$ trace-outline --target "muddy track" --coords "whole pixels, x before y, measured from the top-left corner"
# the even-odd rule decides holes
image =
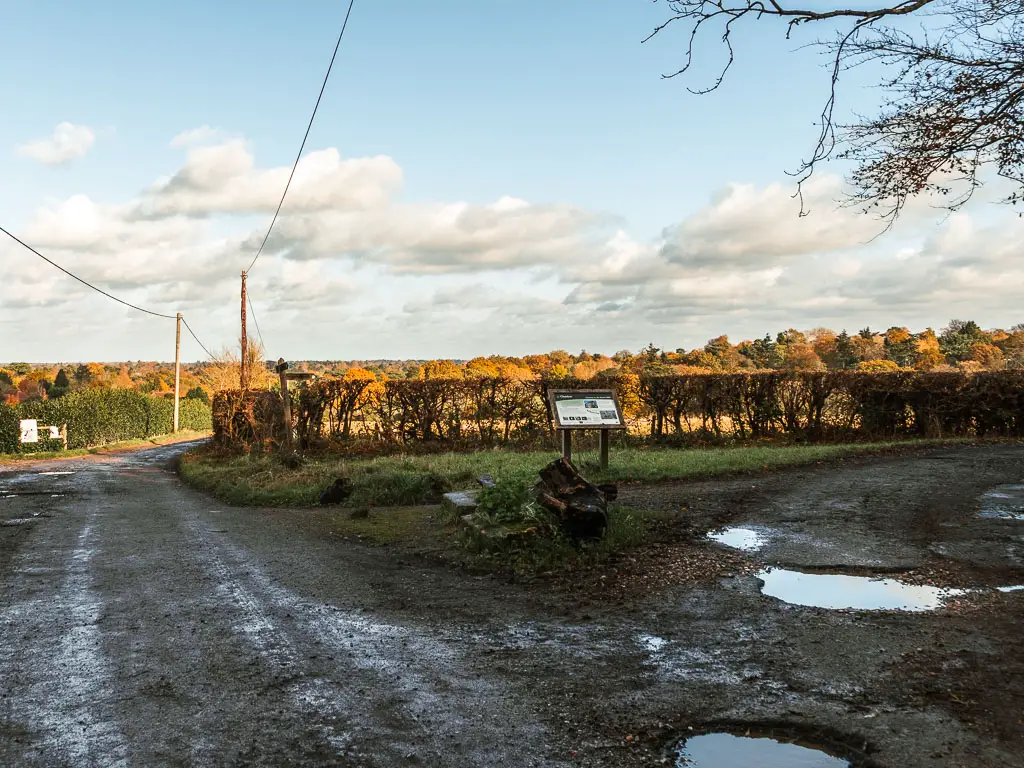
[[[725,724],[807,737],[864,766],[1024,766],[1024,637],[1024,593],[983,592],[929,613],[833,611],[792,605],[764,596],[749,569],[610,600],[584,600],[554,588],[510,584],[441,567],[397,549],[365,547],[330,537],[314,512],[228,508],[182,486],[167,466],[181,446],[59,464],[60,475],[38,473],[54,467],[0,468],[0,524],[0,542],[0,765],[243,765],[632,766],[665,764],[674,740]],[[895,570],[959,585],[1024,583],[1024,522],[978,518],[979,499],[994,487],[1024,481],[1024,448],[1002,446],[946,449],[900,458],[861,459],[760,477],[624,490],[626,503],[683,511],[692,534],[727,521],[762,527],[769,542],[749,560],[801,568]],[[658,550],[667,558],[715,546],[688,536]]]

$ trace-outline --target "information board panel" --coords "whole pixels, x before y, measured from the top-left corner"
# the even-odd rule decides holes
[[[549,398],[557,427],[561,429],[581,428],[598,429],[624,429],[625,425],[617,397],[612,390],[549,390]]]
[[[38,422],[34,419],[24,419],[20,421],[20,442],[24,444],[27,443],[36,443],[39,441],[38,434]]]

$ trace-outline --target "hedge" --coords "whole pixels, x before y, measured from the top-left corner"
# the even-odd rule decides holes
[[[140,439],[171,432],[173,424],[173,401],[166,398],[153,398],[135,390],[123,389],[90,389],[49,400],[26,402],[13,407],[0,404],[0,453],[20,451],[18,423],[20,419],[35,419],[43,426],[67,424],[68,448],[85,448],[123,440]],[[180,403],[179,424],[182,429],[209,431],[212,425],[210,408],[200,401],[183,399]]]
[[[617,390],[631,438],[697,444],[758,440],[839,441],[927,436],[1024,436],[1024,372],[936,373],[909,371],[885,372],[799,372],[765,371],[749,373],[695,374],[666,376],[602,375],[592,380],[483,378],[373,381],[353,381],[328,377],[298,388],[293,399],[293,428],[301,448],[319,447],[341,451],[445,450],[491,446],[530,446],[549,442],[554,432],[545,390],[608,387]],[[220,393],[214,403],[215,433],[222,443],[247,448],[272,445],[284,433],[279,397],[270,393]]]

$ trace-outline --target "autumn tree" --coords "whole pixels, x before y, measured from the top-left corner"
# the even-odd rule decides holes
[[[423,379],[459,379],[463,378],[463,372],[461,368],[451,360],[433,360],[423,364]]]
[[[913,367],[917,360],[917,347],[916,340],[907,328],[893,326],[884,333],[883,345],[885,353],[885,358],[895,363],[900,367],[905,368]]]
[[[885,360],[885,352],[884,343],[882,337],[874,333],[868,326],[860,331],[851,340],[858,361]]]
[[[136,389],[137,387],[130,374],[127,365],[122,364],[119,372],[117,376],[113,381],[112,385],[114,388],[125,389]]]
[[[649,36],[681,27],[688,42],[681,67],[666,77],[682,76],[694,69],[706,39],[720,41],[725,51],[724,65],[714,79],[690,90],[704,94],[719,87],[735,58],[734,37],[740,28],[781,22],[787,38],[798,28],[816,27],[834,35],[817,43],[830,58],[830,89],[823,94],[818,137],[811,153],[795,168],[799,188],[819,163],[834,156],[854,162],[852,200],[892,221],[911,197],[925,193],[940,195],[949,209],[960,207],[981,183],[980,174],[986,165],[1011,182],[1008,200],[1019,201],[1024,187],[1024,65],[1024,0],[902,0],[874,5],[823,3],[804,9],[789,7],[781,0],[665,0],[672,15]],[[840,94],[840,76],[851,69],[863,64],[875,64],[884,100],[877,114],[849,125],[836,125],[833,118]],[[905,17],[922,17],[920,23],[905,23]]]
[[[941,351],[937,335],[930,327],[915,337],[916,357],[915,369],[926,371],[931,370],[942,364],[944,360],[944,356]]]
[[[499,376],[499,371],[498,366],[492,361],[486,358],[478,357],[468,361],[465,366],[465,376],[470,377],[489,378]]]
[[[1004,356],[1002,351],[998,347],[991,343],[980,341],[971,345],[968,359],[979,364],[984,370],[1001,370],[1004,366]]]

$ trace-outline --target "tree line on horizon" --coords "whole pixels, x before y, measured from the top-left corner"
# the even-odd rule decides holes
[[[916,333],[896,325],[881,333],[865,328],[853,334],[821,327],[806,331],[790,329],[733,344],[726,335],[714,337],[701,347],[669,351],[649,344],[638,352],[622,350],[610,356],[584,351],[574,354],[561,350],[515,357],[497,355],[461,360],[296,361],[293,368],[322,375],[379,380],[490,377],[530,379],[539,377],[588,379],[617,372],[654,375],[775,370],[807,371],[850,370],[877,372],[905,370],[978,372],[1009,369],[1024,370],[1024,323],[1004,329],[983,330],[975,321],[953,320],[937,334],[931,327]],[[13,405],[23,402],[48,399],[91,388],[134,389],[155,397],[173,396],[173,365],[156,361],[118,364],[84,363],[72,366],[18,363],[0,365],[0,401]],[[182,364],[181,389],[184,396],[208,402],[213,393],[238,387],[238,358],[226,353],[213,362]],[[253,388],[275,389],[277,380],[268,361],[262,366],[254,365]]]

